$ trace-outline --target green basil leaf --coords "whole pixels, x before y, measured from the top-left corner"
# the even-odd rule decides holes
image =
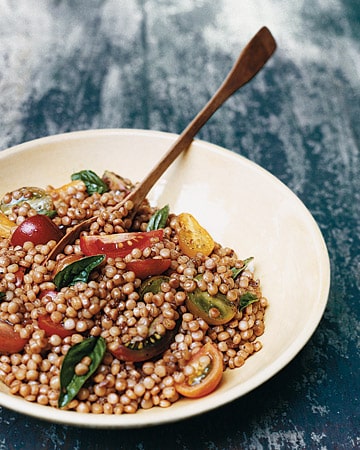
[[[5,292],[4,292],[0,292],[0,303],[4,298],[5,300],[6,294]]]
[[[255,258],[253,257],[249,257],[243,261],[244,263],[244,265],[240,268],[238,268],[238,269],[234,267],[231,269],[233,273],[232,278],[235,279],[239,276],[239,274],[245,270],[248,266],[250,262]]]
[[[164,207],[158,210],[152,215],[150,219],[147,227],[147,231],[150,231],[160,229],[165,227],[169,214],[169,205],[165,205]]]
[[[101,264],[105,260],[105,255],[100,254],[92,256],[86,257],[79,260],[75,261],[67,266],[62,270],[58,272],[54,278],[54,283],[59,291],[62,287],[74,285],[78,281],[87,282],[89,276],[92,270]]]
[[[81,388],[90,376],[93,375],[99,366],[102,360],[106,350],[106,342],[104,338],[100,337],[90,337],[71,347],[66,354],[63,361],[60,372],[60,394],[58,402],[59,409],[66,406],[71,400],[75,398]],[[83,375],[77,375],[75,372],[75,366],[86,356],[90,357],[91,361],[88,371]]]
[[[94,172],[90,170],[82,170],[82,171],[72,174],[71,179],[74,180],[79,180],[83,181],[86,187],[88,194],[91,195],[97,192],[101,194],[108,191],[110,189],[105,182]]]
[[[242,310],[251,304],[259,300],[255,295],[249,292],[247,292],[241,296],[239,300],[239,304],[238,308],[240,311]]]

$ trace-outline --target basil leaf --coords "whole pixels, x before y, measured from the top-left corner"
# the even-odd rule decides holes
[[[160,229],[165,227],[169,214],[169,205],[165,205],[165,206],[157,211],[152,215],[150,219],[147,227],[147,231],[150,231]]]
[[[108,191],[109,189],[106,183],[94,172],[90,170],[82,170],[82,171],[72,174],[71,179],[74,180],[79,180],[83,181],[86,187],[88,194],[91,195],[97,192],[101,194]]]
[[[59,291],[62,287],[74,285],[78,281],[87,282],[89,276],[92,270],[101,264],[105,260],[105,255],[100,254],[92,256],[86,257],[79,260],[75,261],[67,266],[62,270],[58,272],[54,278],[54,283]]]
[[[239,311],[243,310],[245,308],[249,305],[259,300],[255,295],[249,292],[247,292],[240,297],[239,301],[239,305],[238,307]]]
[[[0,292],[0,303],[4,298],[5,300],[6,294],[5,292],[4,292]]]
[[[106,343],[105,339],[101,337],[90,337],[71,347],[66,354],[63,361],[60,372],[60,394],[58,402],[59,409],[66,406],[78,393],[81,388],[87,380],[98,368],[102,360],[106,350]],[[75,372],[75,366],[86,356],[91,357],[91,362],[88,371],[83,375],[77,375]]]
[[[248,266],[250,262],[255,258],[253,257],[249,257],[243,261],[244,263],[244,265],[240,268],[238,268],[238,269],[234,267],[231,269],[233,273],[232,278],[235,279],[239,276],[239,274],[245,270]]]

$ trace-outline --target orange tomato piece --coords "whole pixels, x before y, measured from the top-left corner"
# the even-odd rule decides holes
[[[7,238],[11,237],[12,230],[16,228],[17,227],[16,223],[10,220],[4,213],[0,211],[0,237]]]
[[[188,374],[192,368],[192,373],[187,376],[184,382],[175,385],[177,392],[185,397],[192,398],[197,398],[205,396],[214,391],[221,381],[223,373],[223,361],[222,354],[213,343],[208,342],[191,358],[187,365],[191,369],[187,372]]]

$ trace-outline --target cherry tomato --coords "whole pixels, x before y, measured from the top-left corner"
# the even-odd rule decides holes
[[[192,374],[188,376],[184,382],[175,385],[177,392],[185,397],[193,398],[197,398],[205,396],[214,391],[221,381],[223,372],[223,360],[221,352],[216,347],[213,343],[208,342],[195,354],[187,364],[187,366],[191,366],[193,370]]]
[[[187,293],[186,305],[189,310],[194,316],[202,318],[210,325],[220,325],[229,322],[235,315],[237,311],[237,304],[228,300],[227,297],[219,292],[213,296],[206,291],[201,291],[198,287],[192,292]],[[199,275],[196,279],[202,278]]]
[[[83,258],[83,256],[78,254],[72,254],[66,256],[57,262],[52,274],[55,277],[56,274],[62,270],[67,266],[70,264]]]
[[[19,269],[15,272],[16,282],[15,280],[15,285],[16,287],[20,287],[22,285],[24,277],[25,272],[25,268],[23,267],[19,267]]]
[[[0,237],[6,238],[10,238],[12,230],[17,226],[15,222],[11,221],[4,213],[0,211]]]
[[[80,189],[85,186],[83,181],[81,180],[74,180],[72,181],[67,183],[57,188],[52,189],[50,192],[53,193],[59,194],[60,196],[64,195],[68,195],[69,188],[70,189],[82,190]]]
[[[6,322],[0,321],[0,353],[16,353],[22,351],[24,347],[28,341],[28,339],[24,339],[20,337],[19,333],[15,331],[13,326]]]
[[[171,263],[171,259],[159,259],[154,258],[150,259],[138,260],[131,261],[125,265],[127,269],[134,272],[136,276],[141,279],[144,279],[150,276],[160,275],[164,272],[170,267]]]
[[[142,250],[149,246],[152,246],[155,240],[161,241],[163,238],[163,229],[146,232],[139,232],[121,233],[109,235],[89,235],[80,237],[80,246],[82,251],[86,256],[90,256],[100,254],[104,254],[109,258],[123,257],[130,253],[135,248]]]
[[[38,324],[39,328],[45,331],[47,337],[48,336],[57,335],[63,338],[70,336],[76,332],[76,330],[68,330],[64,328],[62,324],[53,322],[49,314],[45,314],[38,317]]]
[[[109,350],[117,359],[126,361],[137,362],[148,360],[162,353],[167,350],[174,339],[180,325],[180,320],[177,320],[176,325],[172,330],[167,330],[164,335],[160,335],[156,330],[158,324],[164,320],[163,316],[159,315],[154,319],[149,327],[149,332],[147,337],[140,341],[131,341],[125,344],[119,344],[113,343],[109,345]],[[145,281],[140,288],[140,298],[148,292],[157,293],[160,289],[161,283],[168,279],[165,277],[155,276]]]
[[[178,217],[180,228],[178,234],[180,248],[184,254],[190,257],[195,257],[197,253],[201,253],[207,256],[211,253],[215,245],[214,241],[210,235],[197,221],[190,213],[181,213]]]
[[[40,214],[37,214],[24,220],[14,231],[9,242],[14,246],[23,246],[24,242],[31,241],[34,245],[41,244],[45,244],[51,240],[59,241],[63,235],[62,231],[56,226],[48,216]]]
[[[3,197],[0,201],[0,210],[6,215],[10,214],[14,206],[19,206],[25,203],[29,204],[31,208],[35,210],[39,213],[41,211],[53,211],[53,203],[50,194],[43,189],[36,187],[22,187],[16,190],[16,196],[15,194],[10,202],[5,202]]]
[[[145,339],[141,341],[132,341],[126,344],[120,344],[116,346],[110,344],[109,349],[110,351],[117,359],[125,361],[138,362],[149,360],[167,350],[173,341],[178,329],[178,326],[173,330],[169,330],[163,335],[161,335],[156,332],[150,335]]]

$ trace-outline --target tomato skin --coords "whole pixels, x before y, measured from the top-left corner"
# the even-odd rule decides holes
[[[130,348],[123,344],[120,344],[116,349],[110,349],[110,351],[114,357],[122,361],[135,362],[140,362],[148,360],[156,356],[165,351],[167,347],[163,348],[153,346],[153,347],[148,346],[147,348],[139,349],[134,349]]]
[[[21,352],[24,348],[28,341],[28,339],[24,339],[20,337],[19,333],[15,331],[13,326],[6,322],[0,321],[0,353],[14,353]]]
[[[63,326],[62,324],[54,323],[51,319],[51,318],[49,314],[45,314],[38,317],[38,324],[39,328],[45,331],[46,336],[58,335],[62,338],[64,338],[68,336],[70,336],[76,332],[76,330],[66,330]]]
[[[62,270],[67,266],[70,264],[83,258],[83,256],[78,254],[70,254],[72,255],[68,255],[58,261],[57,262],[52,274],[54,278],[56,274]]]
[[[40,292],[39,297],[41,299],[42,299],[46,296],[48,296],[53,300],[54,300],[58,293],[56,290],[44,290]]]
[[[212,342],[208,342],[195,354],[187,364],[193,366],[198,376],[204,375],[200,381],[193,381],[188,377],[184,382],[175,384],[176,391],[185,397],[192,398],[199,398],[207,395],[214,391],[221,381],[223,373],[223,361],[222,354]],[[208,373],[205,374],[205,369],[200,366],[200,361],[203,356],[208,356],[211,361]]]
[[[147,338],[141,341],[131,341],[126,344],[110,344],[109,350],[117,359],[125,361],[136,362],[142,362],[154,358],[167,350],[177,334],[181,321],[178,319],[174,328],[166,331],[164,335],[160,335],[156,330],[157,324],[162,322],[163,316],[161,315],[156,317],[150,325],[149,330],[149,334]]]
[[[191,258],[195,257],[200,252],[206,256],[210,255],[214,248],[215,243],[211,236],[198,222],[190,213],[181,213],[178,217],[180,228],[178,232],[179,242],[179,246],[183,253]]]
[[[21,266],[15,274],[16,279],[15,284],[16,287],[20,287],[22,285],[24,277],[25,271],[26,270],[25,268]]]
[[[41,244],[45,244],[51,240],[59,241],[63,235],[62,231],[56,226],[48,216],[40,214],[37,214],[24,220],[14,231],[10,240],[11,245],[16,246],[23,246],[25,242],[30,241],[35,245]]]
[[[210,325],[221,325],[229,322],[235,315],[237,311],[237,304],[228,300],[227,297],[219,292],[213,296],[206,291],[202,291],[197,287],[193,292],[189,292],[186,299],[186,305],[189,310],[195,317],[199,317],[206,321]],[[194,279],[202,279],[201,275]]]
[[[165,334],[161,336],[156,333],[151,334],[150,336],[143,341],[133,342],[126,344],[120,344],[115,347],[109,347],[109,351],[113,354],[113,356],[122,361],[139,362],[145,361],[153,358],[159,355],[168,349],[176,334],[179,327],[180,321],[178,321],[177,326],[172,330],[167,330]]]
[[[109,258],[123,257],[130,253],[135,248],[142,250],[149,246],[153,246],[153,239],[156,239],[160,241],[163,239],[163,229],[146,232],[137,232],[121,233],[109,235],[88,235],[80,237],[80,247],[83,253],[87,256],[91,256],[99,254],[104,254]]]
[[[11,235],[12,230],[13,230],[17,227],[16,223],[8,219],[8,218],[4,213],[0,211],[0,237],[9,238]]]
[[[63,338],[70,336],[76,332],[76,330],[66,330],[62,324],[53,322],[51,318],[50,314],[45,314],[38,317],[38,324],[39,328],[45,331],[46,336],[51,336],[55,334]],[[50,297],[53,300],[57,296],[58,292],[54,290],[45,290],[40,293],[39,298],[42,299],[46,296]]]
[[[171,259],[161,259],[151,258],[153,259],[136,260],[128,262],[126,265],[127,270],[133,271],[137,278],[144,279],[150,276],[155,276],[160,275],[166,271],[170,267],[171,263]]]

